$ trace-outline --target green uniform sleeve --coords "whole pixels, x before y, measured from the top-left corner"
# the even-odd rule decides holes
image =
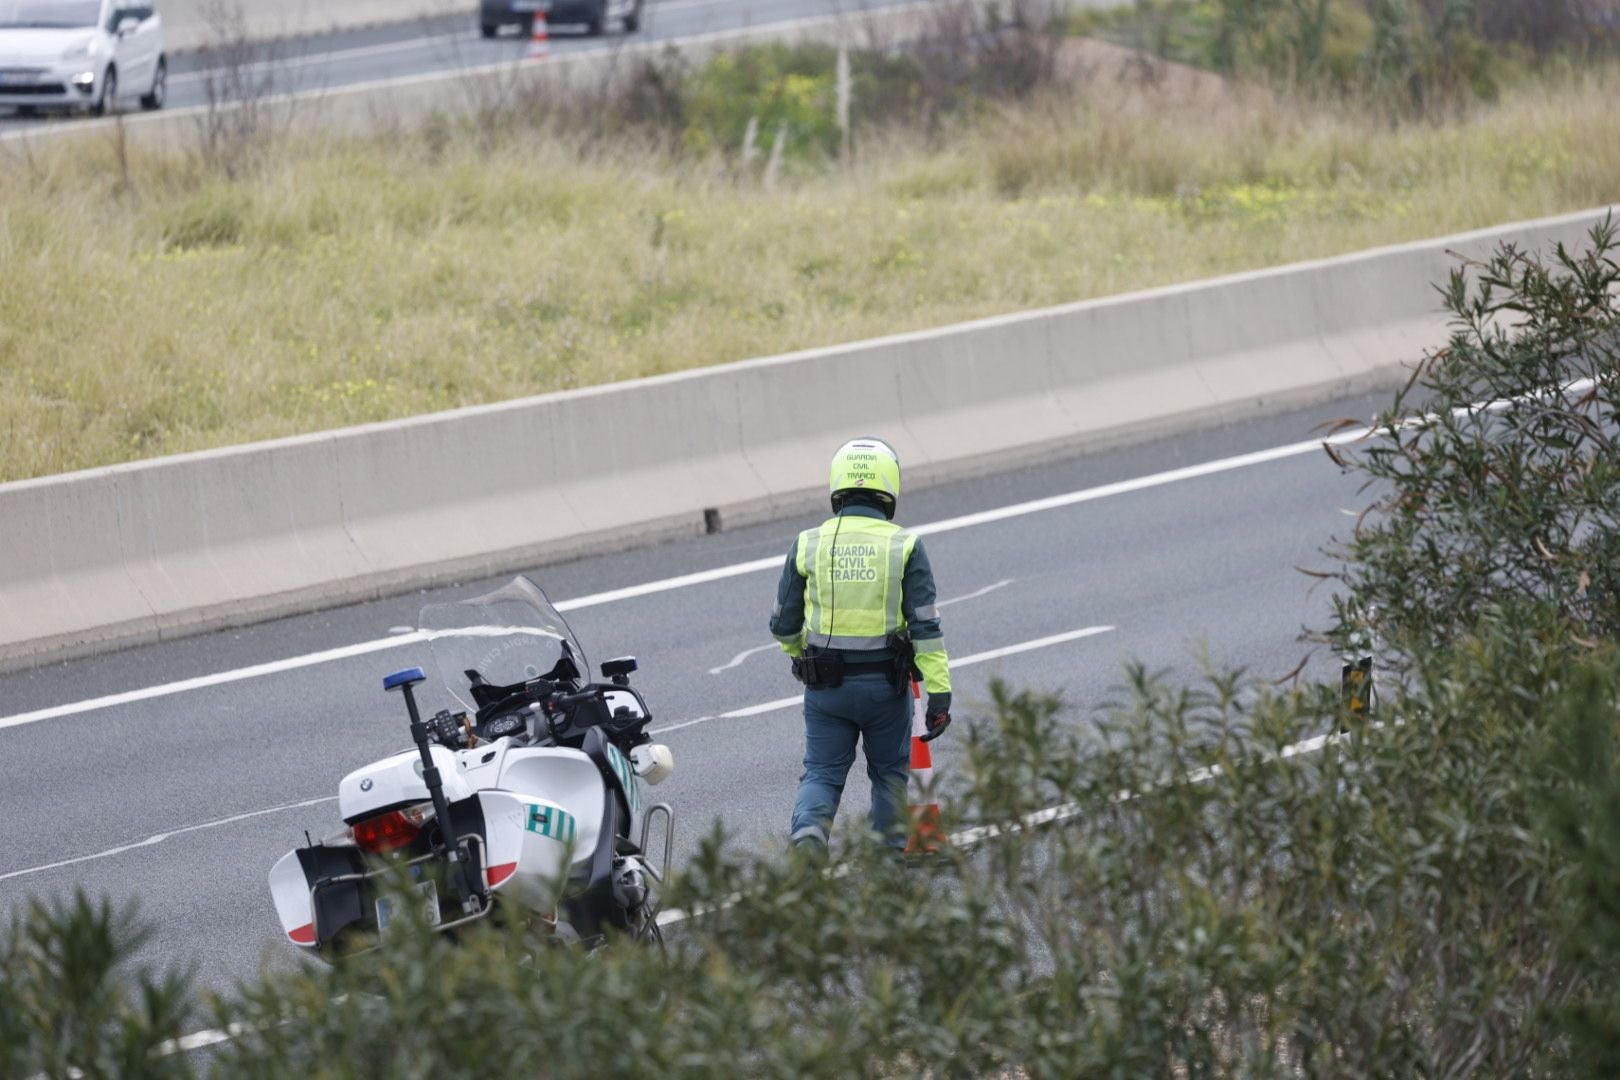
[[[915,544],[906,565],[903,578],[902,614],[906,620],[915,651],[917,668],[922,672],[925,688],[930,695],[948,695],[951,691],[948,657],[936,607],[936,589],[931,567],[923,543],[919,538]]]
[[[790,548],[779,582],[776,601],[770,619],[770,631],[784,652],[791,657],[801,656],[804,624],[804,598],[806,578],[799,573],[796,563],[798,537]]]

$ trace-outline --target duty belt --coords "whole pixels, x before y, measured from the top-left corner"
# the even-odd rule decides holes
[[[893,675],[895,670],[895,662],[891,660],[848,663],[842,664],[842,671],[845,676],[868,674],[876,674]]]
[[[849,676],[868,674],[883,674],[898,685],[898,670],[896,660],[847,662],[839,653],[808,653],[792,661],[792,673],[809,689],[836,688],[842,685],[845,678]]]

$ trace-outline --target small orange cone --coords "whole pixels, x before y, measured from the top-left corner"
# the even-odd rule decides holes
[[[542,11],[537,11],[534,16],[532,24],[532,31],[527,52],[527,59],[542,59],[549,56],[549,34],[546,14]]]
[[[910,766],[915,785],[927,798],[932,798],[931,789],[933,774],[930,745],[920,737],[926,733],[926,707],[919,683],[914,679],[911,684],[914,701],[913,729],[911,741]],[[912,825],[905,855],[934,854],[945,839],[940,817],[940,808],[936,802],[910,805]]]

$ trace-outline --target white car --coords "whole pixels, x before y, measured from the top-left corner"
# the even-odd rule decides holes
[[[144,109],[159,109],[165,101],[167,70],[162,23],[150,0],[0,0],[0,108],[20,111],[69,110],[100,114],[113,111],[130,98],[138,97]]]

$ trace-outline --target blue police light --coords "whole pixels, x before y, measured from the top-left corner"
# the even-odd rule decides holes
[[[384,691],[392,691],[405,686],[425,681],[425,672],[419,667],[413,667],[390,674],[383,681]]]

